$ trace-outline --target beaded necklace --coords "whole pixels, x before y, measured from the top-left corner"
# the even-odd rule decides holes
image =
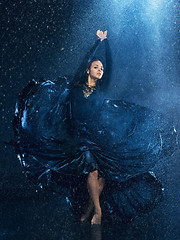
[[[93,86],[83,85],[83,92],[84,96],[86,99],[92,94],[95,89],[95,86]]]

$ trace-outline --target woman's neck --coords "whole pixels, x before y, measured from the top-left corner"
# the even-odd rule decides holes
[[[86,84],[91,87],[95,87],[96,85],[97,80],[96,79],[92,79],[89,75],[88,78],[88,82],[87,80]]]

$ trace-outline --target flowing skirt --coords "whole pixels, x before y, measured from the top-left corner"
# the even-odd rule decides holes
[[[19,95],[19,99],[16,105],[14,122],[15,142],[15,147],[17,156],[21,163],[27,176],[35,183],[41,186],[48,186],[54,179],[62,187],[69,185],[74,190],[70,192],[69,198],[74,214],[76,215],[78,207],[84,204],[83,196],[83,191],[86,191],[86,178],[87,174],[97,169],[100,175],[106,179],[106,186],[104,192],[101,197],[103,202],[102,206],[106,215],[110,217],[112,221],[123,221],[126,219],[130,219],[143,212],[147,212],[159,202],[162,197],[162,187],[158,180],[148,172],[154,167],[156,162],[172,156],[177,147],[177,134],[174,126],[161,116],[151,110],[134,104],[119,100],[104,99],[101,105],[97,110],[98,114],[94,117],[92,122],[87,123],[84,119],[72,120],[71,115],[71,106],[69,94],[70,85],[68,79],[64,77],[56,81],[50,81],[50,80],[38,82],[32,81],[28,85]],[[78,195],[80,191],[82,194]]]

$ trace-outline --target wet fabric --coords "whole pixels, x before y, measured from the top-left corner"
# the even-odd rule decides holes
[[[132,221],[135,217],[140,216],[153,210],[163,198],[162,186],[155,176],[153,172],[146,172],[148,173],[141,174],[126,181],[122,182],[113,181],[109,182],[106,182],[104,189],[100,197],[100,202],[103,214],[103,222],[110,222],[113,224]],[[71,208],[73,213],[78,221],[82,215],[85,211],[85,207],[87,206],[89,198],[88,197],[88,192],[86,186],[86,180],[82,178],[78,178],[76,181],[76,185],[71,188],[67,201]]]
[[[71,92],[71,119],[75,135],[79,137],[80,141],[79,146],[80,149],[89,149],[98,163],[99,169],[106,179],[124,181],[132,177],[141,173],[144,173],[152,169],[157,161],[171,156],[174,152],[177,146],[177,136],[175,128],[162,116],[151,110],[131,103],[120,100],[115,100],[107,99],[105,94],[99,87],[86,99],[83,94],[83,86],[77,86]]]
[[[171,157],[177,147],[177,134],[175,128],[164,118],[155,112],[151,110],[138,105],[120,100],[115,100],[107,98],[107,94],[102,85],[98,84],[96,88],[90,96],[86,99],[83,94],[83,83],[76,80],[81,78],[83,70],[80,68],[74,78],[68,77],[64,77],[54,80],[31,81],[23,90],[20,94],[15,110],[14,127],[17,156],[21,163],[27,176],[35,183],[41,186],[48,186],[52,181],[56,181],[61,187],[68,186],[75,191],[83,193],[83,190],[79,191],[84,184],[79,184],[79,179],[86,179],[87,174],[97,169],[99,171],[99,175],[105,177],[108,187],[115,183],[114,187],[115,191],[110,191],[111,187],[104,191],[104,211],[110,214],[113,210],[113,215],[118,215],[120,221],[126,218],[130,218],[138,214],[139,209],[148,209],[161,199],[161,184],[151,176],[149,182],[143,175],[149,176],[147,172],[153,168],[156,162]],[[73,209],[78,206],[78,197],[83,198],[81,193],[80,196],[70,194],[70,198],[72,202]],[[97,42],[93,48],[93,55],[98,47]],[[144,195],[146,191],[150,193],[147,199]],[[83,67],[87,65],[87,61],[84,62]],[[124,210],[127,202],[128,209]],[[133,213],[128,216],[127,211]],[[127,212],[123,215],[123,211]]]

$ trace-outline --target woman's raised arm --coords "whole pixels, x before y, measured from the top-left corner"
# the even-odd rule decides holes
[[[88,62],[92,60],[98,48],[100,43],[105,39],[107,38],[107,31],[103,32],[99,30],[96,33],[96,34],[98,37],[98,39],[93,46],[88,52],[85,56],[82,62],[78,68],[76,73],[71,83],[71,85],[72,87],[79,82],[80,82],[83,77],[86,70],[86,69]]]

